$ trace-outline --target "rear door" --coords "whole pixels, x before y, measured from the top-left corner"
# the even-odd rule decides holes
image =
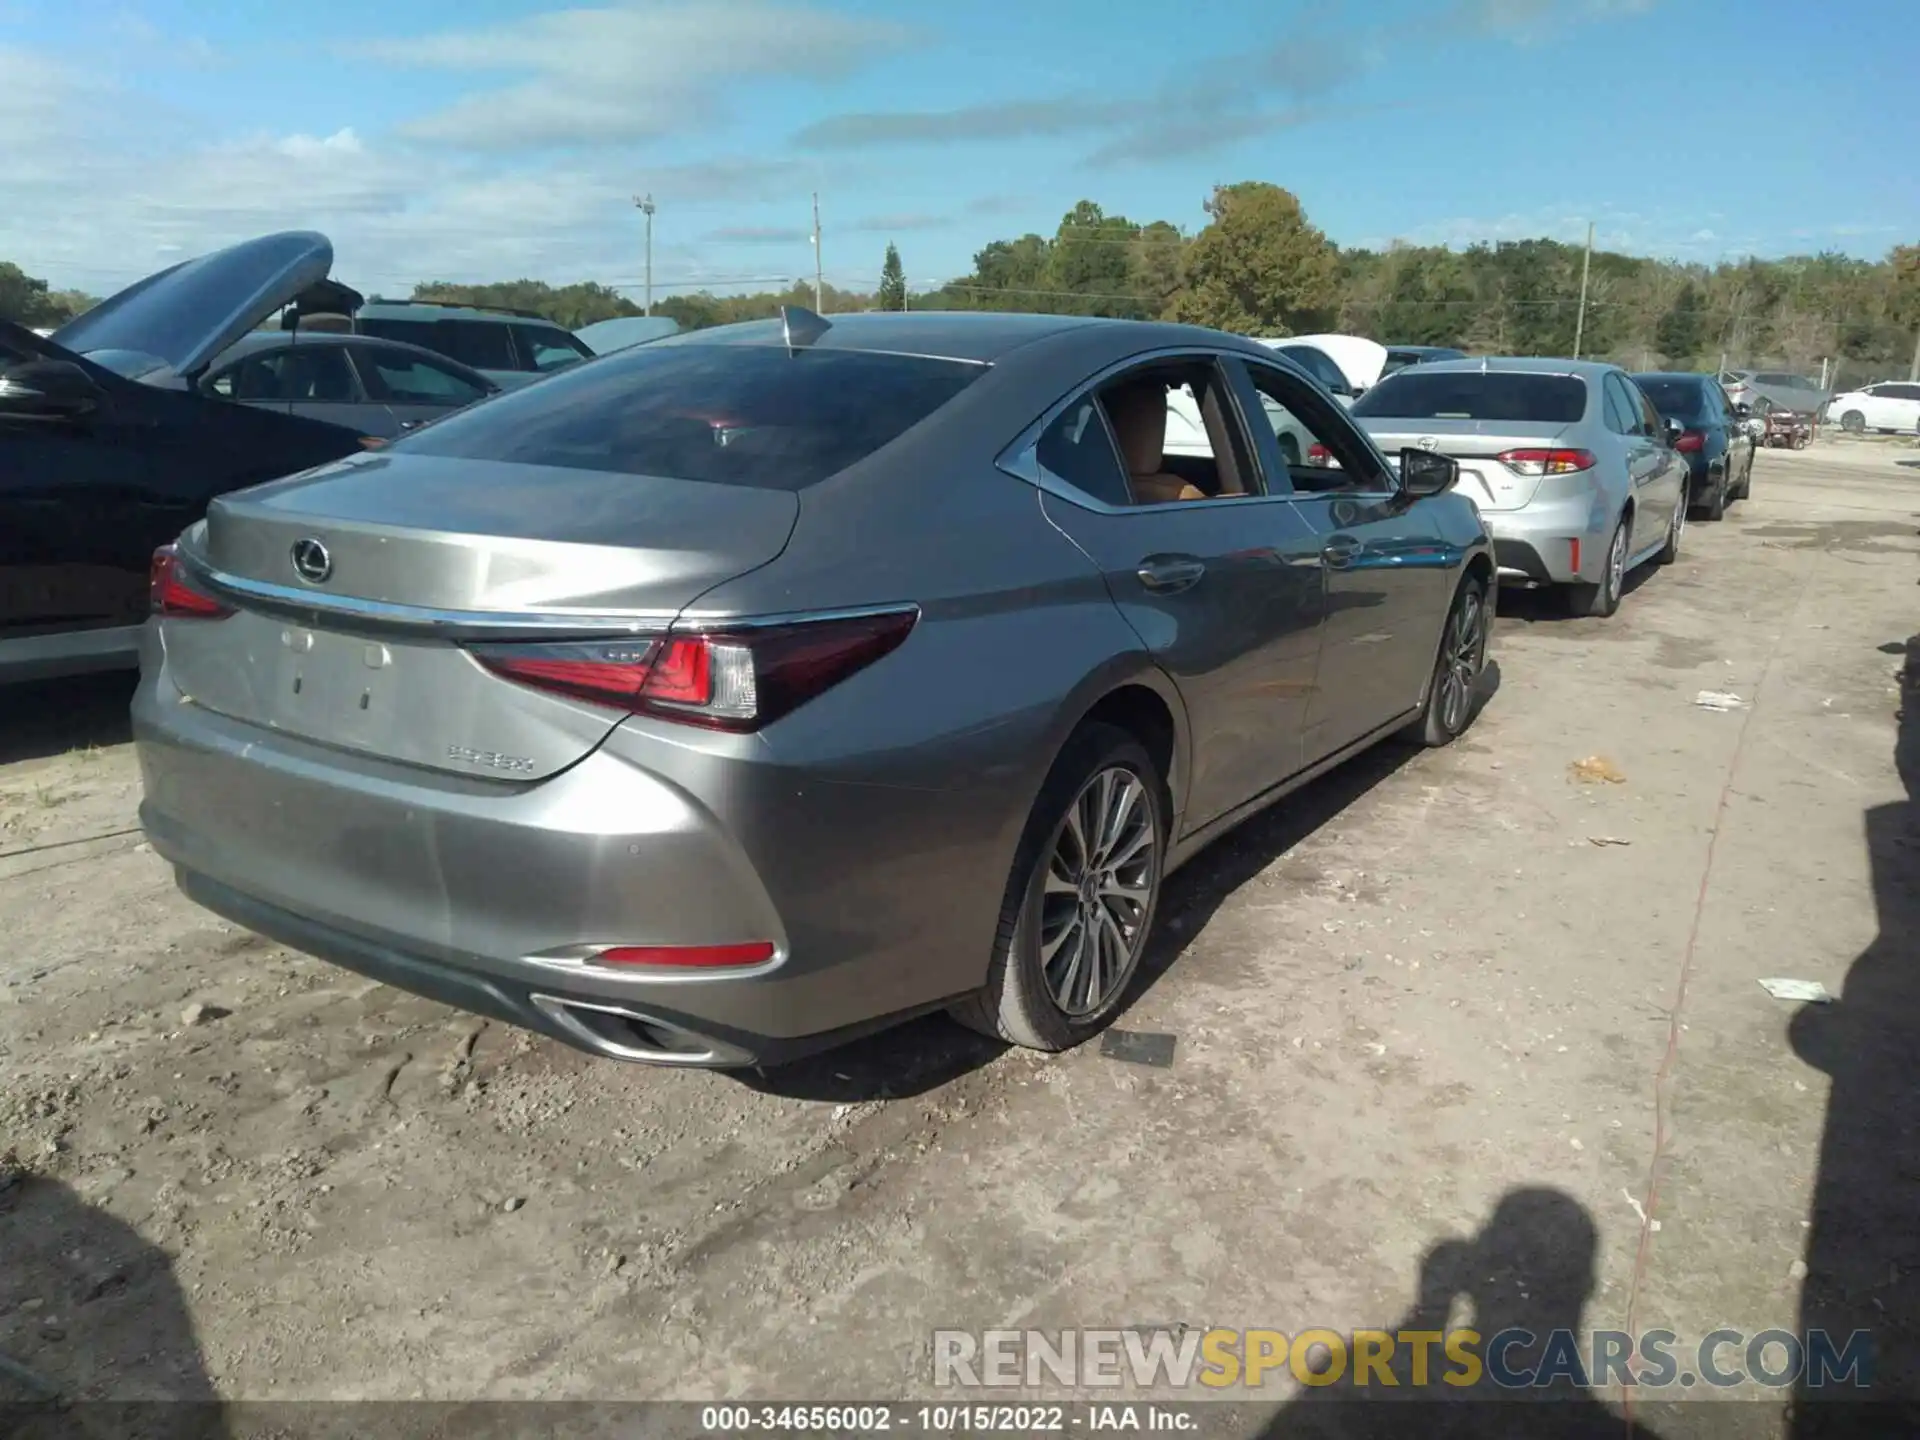
[[[1920,429],[1920,384],[1902,382],[1887,386],[1891,399],[1888,427],[1910,434]]]
[[[1643,551],[1663,544],[1671,528],[1676,510],[1688,502],[1690,469],[1687,460],[1667,439],[1664,421],[1650,399],[1621,372],[1616,376],[1637,408],[1641,435],[1648,447],[1648,478],[1643,486],[1636,476],[1636,494],[1642,498],[1636,508],[1637,548]]]
[[[480,377],[421,353],[376,345],[352,346],[355,364],[370,396],[385,405],[393,433],[401,433],[485,397],[493,391]]]
[[[1680,458],[1664,445],[1663,422],[1646,398],[1619,372],[1607,372],[1603,384],[1607,407],[1608,429],[1618,437],[1635,506],[1628,544],[1630,558],[1664,535],[1671,520],[1671,509],[1663,504],[1666,457]]]
[[[1318,662],[1324,598],[1316,538],[1284,495],[1262,494],[1248,436],[1217,356],[1195,352],[1122,373],[1066,402],[1026,453],[1048,518],[1097,564],[1121,613],[1180,690],[1190,718],[1190,785],[1184,819],[1187,832],[1208,824],[1297,771]],[[1135,503],[1150,491],[1129,477],[1116,436],[1133,428],[1108,413],[1131,389],[1161,387],[1157,405],[1188,387],[1201,436],[1181,425],[1178,449],[1167,447],[1164,429],[1150,436],[1141,477],[1172,470],[1211,498]],[[1172,407],[1177,416],[1189,409],[1184,397]]]
[[[368,396],[343,344],[297,344],[282,353],[280,376],[283,393],[293,414],[345,427],[360,435],[389,439],[396,431],[395,421],[386,406]]]

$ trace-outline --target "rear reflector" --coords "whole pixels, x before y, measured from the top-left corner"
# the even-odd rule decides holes
[[[1592,468],[1596,462],[1595,455],[1584,449],[1546,449],[1524,448],[1503,452],[1497,458],[1515,472],[1523,475],[1538,476],[1575,473]]]
[[[150,562],[149,585],[149,606],[151,613],[166,618],[223,619],[234,613],[233,609],[194,588],[183,574],[174,545],[167,545],[155,550]]]
[[[728,627],[626,641],[523,645],[473,645],[469,650],[479,664],[507,679],[577,699],[708,728],[745,732],[770,724],[893,651],[917,623],[918,611],[904,610],[755,627]]]
[[[761,965],[774,958],[775,948],[771,942],[757,942],[704,946],[621,946],[603,950],[593,957],[594,963],[624,966],[659,966],[683,968],[740,968]]]

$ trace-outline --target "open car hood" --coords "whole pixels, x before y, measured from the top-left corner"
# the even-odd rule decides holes
[[[109,350],[154,356],[180,377],[192,377],[230,345],[328,275],[334,257],[329,239],[315,232],[283,232],[250,240],[176,265],[143,279],[63,326],[50,337],[55,344],[81,355]]]

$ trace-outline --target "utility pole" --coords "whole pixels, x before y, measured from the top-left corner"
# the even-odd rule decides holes
[[[644,313],[651,317],[653,294],[652,241],[653,233],[653,219],[656,207],[652,198],[650,194],[635,198],[634,203],[642,212],[645,218],[645,294]]]
[[[1584,334],[1584,322],[1587,305],[1591,261],[1594,239],[1594,224],[1590,221],[1583,266],[1579,305],[1573,351],[1573,356],[1576,360],[1580,358]]]
[[[814,288],[815,312],[824,314],[820,216],[818,192],[812,194],[812,211],[813,217],[812,242],[816,259]]]
[[[1920,330],[1916,330],[1914,355],[1910,365],[1909,382],[1920,382]]]

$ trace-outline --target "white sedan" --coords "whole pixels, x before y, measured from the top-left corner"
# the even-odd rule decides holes
[[[1847,432],[1857,434],[1869,431],[1920,432],[1920,382],[1883,382],[1835,396],[1826,411],[1829,421],[1838,421]]]

